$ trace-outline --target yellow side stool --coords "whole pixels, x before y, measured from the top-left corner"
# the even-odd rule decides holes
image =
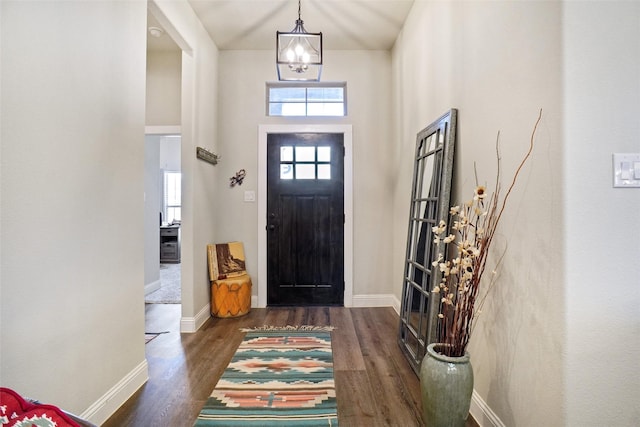
[[[250,306],[252,290],[252,283],[249,274],[245,274],[240,276],[213,281],[211,285],[211,314],[216,317],[237,317],[247,314],[250,310]]]
[[[216,317],[237,317],[247,314],[251,307],[252,283],[250,278],[245,269],[245,261],[243,245],[241,242],[228,242],[230,243],[212,244],[207,245],[208,260],[211,285],[211,314]]]

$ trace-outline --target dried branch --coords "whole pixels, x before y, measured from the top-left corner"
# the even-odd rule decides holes
[[[473,199],[459,206],[453,206],[450,210],[449,225],[443,221],[433,229],[435,236],[434,243],[445,242],[446,251],[432,264],[443,272],[441,283],[433,289],[433,293],[441,295],[438,331],[438,342],[446,344],[442,347],[445,355],[452,356],[463,356],[473,331],[474,321],[479,315],[475,308],[481,309],[489,292],[495,284],[495,273],[490,281],[487,289],[478,302],[483,277],[494,236],[510,195],[521,171],[533,151],[536,132],[542,117],[541,109],[532,132],[528,151],[520,163],[504,196],[500,203],[500,187],[501,159],[499,149],[499,132],[496,139],[497,168],[495,190],[487,200],[486,187],[477,184],[477,171],[476,175],[476,187]],[[497,265],[501,264],[507,250],[498,259]]]

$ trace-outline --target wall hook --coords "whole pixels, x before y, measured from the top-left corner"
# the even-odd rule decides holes
[[[201,147],[197,147],[196,154],[197,158],[198,158],[207,162],[213,165],[217,164],[220,157],[206,149]]]

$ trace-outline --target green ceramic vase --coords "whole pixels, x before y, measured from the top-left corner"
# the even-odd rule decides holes
[[[443,345],[435,343],[427,346],[427,353],[422,361],[420,369],[420,383],[421,387],[424,422],[427,427],[463,427],[468,416],[473,388],[473,371],[468,353],[460,357],[449,357],[438,353],[438,348]]]

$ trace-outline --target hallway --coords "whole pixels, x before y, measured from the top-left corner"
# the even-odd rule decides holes
[[[150,380],[102,426],[107,427],[134,426],[184,427],[191,426],[242,339],[243,334],[238,328],[268,325],[280,326],[293,325],[330,325],[336,328],[332,333],[332,339],[339,422],[341,426],[391,426],[406,427],[422,425],[419,381],[402,354],[397,342],[398,317],[392,308],[351,308],[329,307],[279,308],[254,309],[245,317],[226,319],[210,318],[200,330],[192,334],[179,334],[180,305],[152,304],[146,306],[147,324],[151,327],[171,332],[157,337],[146,346]],[[476,423],[469,419],[465,427],[477,427]]]

